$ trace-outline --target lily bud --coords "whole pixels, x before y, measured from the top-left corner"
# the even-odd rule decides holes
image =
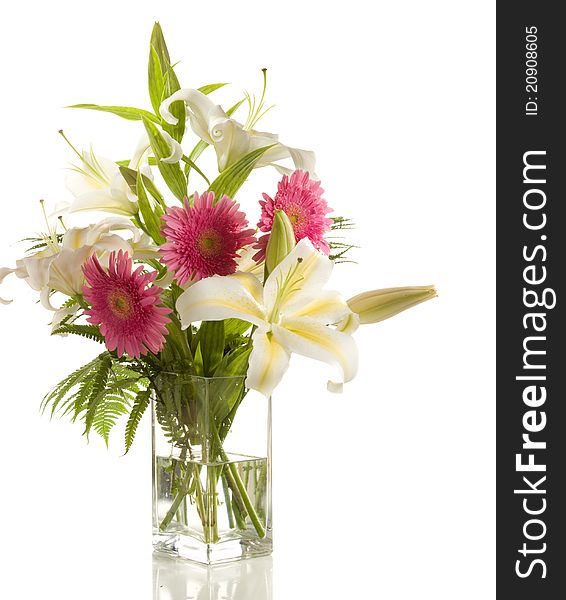
[[[269,275],[282,260],[292,251],[296,244],[293,227],[288,217],[285,212],[281,210],[277,210],[274,215],[271,233],[266,247],[265,270],[265,279]]]
[[[361,324],[367,324],[382,321],[399,313],[405,310],[437,296],[436,290],[434,286],[415,286],[411,287],[405,287],[389,288],[364,292],[348,300],[348,304],[350,308],[354,313],[358,314]]]

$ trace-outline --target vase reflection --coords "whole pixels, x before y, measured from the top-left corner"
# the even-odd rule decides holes
[[[202,565],[155,554],[153,558],[153,600],[272,600],[273,596],[272,587],[272,558],[268,556],[211,566]]]

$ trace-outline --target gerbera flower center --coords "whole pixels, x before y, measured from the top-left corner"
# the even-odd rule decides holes
[[[133,308],[129,298],[126,293],[120,290],[113,290],[110,294],[108,300],[109,307],[114,315],[121,318],[127,318],[132,314]]]
[[[199,250],[203,255],[208,257],[212,256],[216,256],[220,254],[222,249],[222,239],[219,233],[213,229],[209,229],[202,232],[197,241]]]
[[[289,206],[285,211],[294,228],[296,226],[298,227],[304,224],[305,220],[305,215],[303,211],[297,206]]]

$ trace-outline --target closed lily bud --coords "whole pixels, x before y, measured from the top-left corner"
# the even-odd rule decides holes
[[[434,286],[413,286],[411,287],[405,287],[389,288],[370,291],[362,293],[348,300],[348,304],[351,310],[358,315],[361,324],[367,324],[382,321],[399,313],[405,310],[437,296],[436,290]]]
[[[288,217],[285,212],[281,210],[277,210],[274,215],[271,233],[266,247],[265,270],[265,276],[266,278],[285,257],[292,251],[296,244],[293,227]]]

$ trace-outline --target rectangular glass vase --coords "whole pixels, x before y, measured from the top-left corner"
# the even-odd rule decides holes
[[[215,564],[270,554],[272,550],[271,501],[271,409],[270,400],[244,387],[244,377],[229,377],[209,378],[167,373],[158,375],[152,401],[153,427],[153,545],[156,552],[205,564]]]

